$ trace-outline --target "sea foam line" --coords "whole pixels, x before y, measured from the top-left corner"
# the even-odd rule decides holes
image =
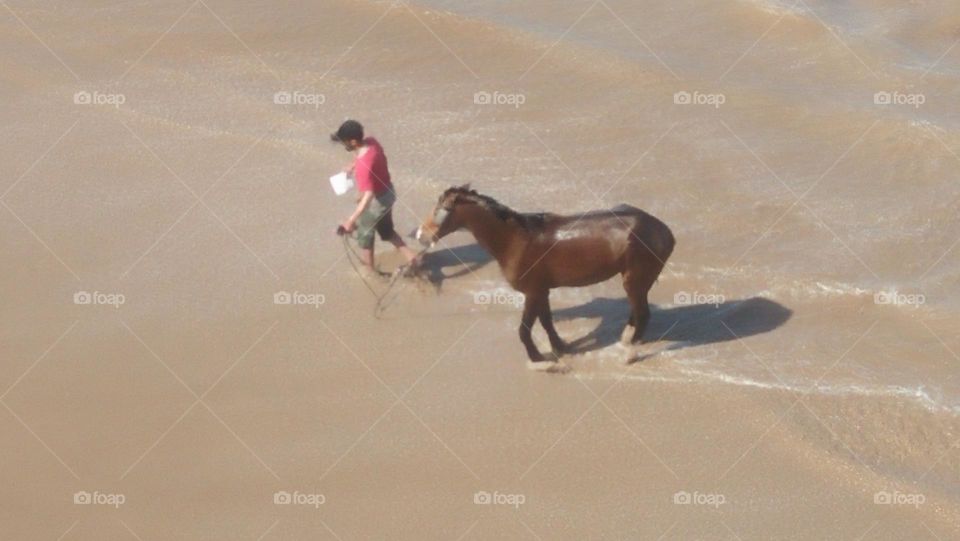
[[[913,388],[894,385],[868,386],[854,384],[848,385],[834,385],[818,384],[813,386],[787,383],[762,381],[750,378],[715,372],[703,371],[681,367],[679,371],[687,377],[681,377],[639,373],[621,374],[575,374],[574,377],[586,380],[595,380],[620,379],[661,383],[699,383],[718,382],[733,385],[757,388],[767,390],[785,391],[807,395],[852,396],[905,398],[934,413],[946,413],[960,416],[960,406],[946,405],[932,396],[922,387]]]

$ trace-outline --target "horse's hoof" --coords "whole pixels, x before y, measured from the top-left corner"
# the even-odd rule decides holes
[[[571,371],[571,367],[556,361],[545,360],[537,362],[529,361],[526,363],[529,370],[552,374],[565,374]]]
[[[528,360],[526,364],[527,368],[532,371],[551,372],[556,371],[560,365],[558,362],[550,360],[540,360],[538,361]]]
[[[652,341],[647,341],[631,348],[631,355],[625,362],[626,365],[630,365],[648,360],[669,349]]]
[[[555,356],[559,357],[565,355],[571,351],[570,345],[564,342],[552,346],[552,352]]]
[[[627,324],[622,332],[620,340],[623,345],[631,345],[635,331],[635,328],[631,325]]]

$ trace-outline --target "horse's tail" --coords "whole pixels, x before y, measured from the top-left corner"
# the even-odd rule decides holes
[[[675,238],[669,227],[661,221],[655,218],[651,217],[657,226],[653,228],[655,232],[654,237],[655,237],[653,249],[661,266],[657,273],[657,282],[659,279],[659,275],[672,253],[675,246]]]
[[[655,273],[657,278],[674,250],[676,240],[670,228],[663,222],[657,218],[641,210],[637,209],[639,221],[638,226],[641,233],[639,237],[645,245],[644,249],[653,255],[656,260],[655,264],[659,266]],[[620,207],[628,207],[626,204]]]
[[[636,215],[639,220],[638,226],[641,233],[640,237],[661,263],[665,265],[675,246],[675,238],[671,230],[664,222],[642,210],[627,204],[620,204],[613,208],[612,212]]]
[[[663,231],[663,250],[661,256],[661,260],[665,264],[667,260],[671,255],[675,246],[675,238],[672,232],[668,226],[662,222],[661,223]]]

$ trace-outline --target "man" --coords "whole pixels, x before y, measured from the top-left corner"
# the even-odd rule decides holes
[[[342,228],[346,233],[357,232],[356,239],[361,250],[360,254],[361,260],[368,272],[375,276],[379,275],[374,266],[374,248],[375,232],[382,240],[392,243],[407,260],[410,269],[414,270],[419,262],[417,256],[395,231],[392,218],[392,208],[397,199],[392,183],[384,150],[374,137],[364,137],[364,128],[358,121],[346,120],[335,133],[331,135],[331,140],[343,144],[347,151],[356,153],[354,163],[345,168],[344,172],[353,174],[360,197],[356,209],[342,224]]]

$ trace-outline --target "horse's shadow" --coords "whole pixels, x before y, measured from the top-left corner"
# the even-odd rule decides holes
[[[784,324],[792,316],[792,311],[779,303],[760,297],[726,301],[717,305],[705,304],[679,306],[661,309],[651,305],[651,318],[644,335],[645,340],[672,342],[665,349],[669,350],[730,341],[771,331]],[[619,342],[622,332],[630,314],[630,306],[626,298],[605,298],[601,297],[579,306],[556,310],[552,313],[557,321],[584,318],[600,318],[600,323],[592,331],[570,343],[571,353],[583,353],[603,348]],[[642,360],[647,357],[641,357],[633,360]]]
[[[474,243],[431,252],[424,255],[423,268],[428,273],[426,277],[429,281],[439,288],[445,280],[459,277],[473,272],[483,267],[491,261],[492,257],[482,248],[478,244]],[[450,267],[458,268],[453,273],[445,274],[444,269]]]

